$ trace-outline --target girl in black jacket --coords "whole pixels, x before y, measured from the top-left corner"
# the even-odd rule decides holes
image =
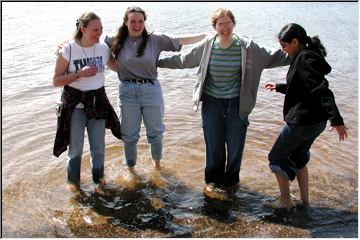
[[[279,41],[282,48],[293,60],[288,72],[285,84],[276,84],[272,82],[265,83],[265,89],[272,91],[275,90],[285,94],[283,112],[285,125],[270,152],[268,157],[270,169],[274,172],[280,189],[281,197],[270,203],[270,207],[291,209],[294,205],[290,195],[289,180],[293,181],[296,177],[299,185],[302,204],[306,206],[309,204],[308,187],[308,171],[306,165],[310,158],[310,151],[311,146],[315,140],[325,129],[327,120],[331,121],[331,129],[335,128],[339,136],[340,141],[344,140],[347,136],[346,129],[343,120],[336,105],[333,93],[328,87],[328,81],[324,78],[331,70],[330,65],[325,61],[326,51],[319,38],[316,36],[312,38],[308,37],[304,28],[297,24],[291,23],[283,27],[278,36]]]

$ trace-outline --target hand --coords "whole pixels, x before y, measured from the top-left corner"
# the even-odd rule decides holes
[[[57,56],[60,54],[60,50],[62,49],[64,45],[68,43],[67,39],[66,41],[63,42],[58,45],[56,50],[55,53]]]
[[[83,67],[80,72],[80,76],[83,77],[88,77],[95,76],[97,72],[98,69],[97,69],[96,65],[88,65],[84,67]]]
[[[265,85],[265,89],[270,91],[270,92],[274,90],[276,90],[276,84],[273,82],[267,82]]]
[[[348,128],[344,125],[340,125],[336,126],[330,126],[330,127],[329,131],[333,131],[334,127],[335,128],[339,136],[339,140],[341,141],[345,140],[346,137],[347,139],[347,134],[346,130],[348,130]]]
[[[204,33],[201,35],[201,39],[204,39],[209,37],[210,36],[206,33]]]

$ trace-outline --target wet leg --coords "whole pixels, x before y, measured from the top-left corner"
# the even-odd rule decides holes
[[[306,166],[299,170],[297,170],[297,179],[300,190],[300,193],[302,204],[306,206],[309,205],[309,192],[308,179],[309,179],[307,166]]]

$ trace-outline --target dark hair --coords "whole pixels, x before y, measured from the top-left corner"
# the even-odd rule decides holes
[[[122,47],[123,49],[125,40],[127,38],[129,34],[127,26],[125,24],[128,20],[128,15],[135,12],[137,13],[141,13],[144,17],[144,21],[146,21],[147,16],[144,10],[143,10],[139,7],[128,7],[126,11],[124,16],[122,25],[119,28],[117,33],[113,39],[112,41],[111,48],[112,53],[116,59],[120,51]],[[142,33],[142,40],[137,50],[137,55],[135,56],[139,57],[143,55],[146,47],[149,35],[145,27]]]
[[[300,44],[304,45],[304,46],[318,51],[325,57],[327,54],[325,47],[322,44],[318,36],[311,37],[307,36],[307,34],[304,28],[298,24],[294,23],[289,23],[282,28],[277,37],[281,41],[288,43],[290,43],[294,38],[298,40]]]
[[[84,12],[76,21],[76,29],[74,34],[74,38],[75,40],[79,40],[81,39],[83,34],[81,30],[81,27],[87,27],[90,21],[95,20],[100,20],[100,17],[94,13],[92,12]]]
[[[225,8],[219,8],[215,10],[211,17],[211,22],[213,27],[215,28],[217,21],[220,17],[228,16],[232,21],[234,25],[236,24],[234,15],[233,14],[229,9]]]

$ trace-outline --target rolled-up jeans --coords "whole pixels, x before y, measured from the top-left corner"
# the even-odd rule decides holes
[[[132,167],[136,165],[137,157],[137,142],[139,141],[142,118],[146,129],[146,134],[148,142],[150,145],[151,155],[154,160],[160,160],[162,157],[162,150],[163,146],[162,141],[165,128],[163,120],[164,114],[164,102],[160,83],[158,80],[154,80],[152,84],[151,82],[139,84],[132,82],[121,81],[119,87],[119,101],[121,129],[122,138],[124,142],[124,161],[127,166]]]
[[[249,123],[248,118],[241,119],[239,115],[239,97],[229,99],[217,98],[204,94],[202,95],[202,116],[204,136],[206,145],[206,155],[205,178],[205,183],[214,183],[225,186],[231,186],[239,182],[239,174],[241,165],[247,130]]]
[[[104,177],[104,162],[105,140],[105,119],[87,119],[83,108],[75,108],[72,114],[71,119],[70,139],[67,162],[67,177],[68,183],[79,184],[80,180],[81,162],[83,150],[84,138],[85,126],[87,130],[89,143],[90,147],[91,161],[91,167],[92,175],[94,183],[99,183],[100,179]]]
[[[326,127],[326,121],[318,123],[309,125],[301,125],[286,123],[271,150],[268,156],[269,166],[272,172],[277,173],[289,180],[292,181],[295,179],[297,170],[301,169],[309,162],[310,158],[310,149],[313,143],[318,136],[323,132]]]

